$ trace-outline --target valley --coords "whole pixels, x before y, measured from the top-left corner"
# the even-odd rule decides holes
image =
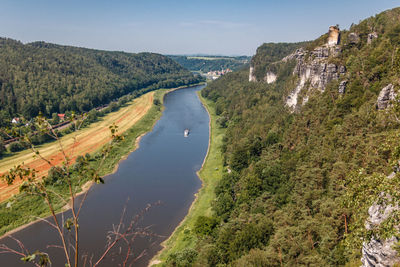
[[[294,2],[289,4],[277,1],[219,2],[206,1],[200,5],[159,0],[137,3],[121,3],[117,0],[110,6],[100,1],[93,5],[80,3],[85,16],[77,8],[74,17],[80,24],[73,27],[63,19],[68,14],[61,7],[51,11],[62,15],[56,19],[47,14],[42,17],[62,34],[53,34],[39,19],[34,20],[48,40],[64,40],[67,45],[35,40],[17,24],[9,23],[7,28],[18,27],[24,41],[0,37],[0,172],[3,176],[0,185],[0,266],[20,266],[23,261],[40,267],[51,266],[266,267],[298,266],[393,267],[400,265],[400,9],[393,0],[379,1]],[[16,16],[13,10],[34,10],[36,6],[4,4],[4,16],[11,22]],[[59,141],[50,141],[51,125],[61,125]],[[86,118],[79,130],[74,131],[74,117]],[[47,11],[52,8],[49,3],[40,7]],[[62,35],[72,39],[67,43]]]

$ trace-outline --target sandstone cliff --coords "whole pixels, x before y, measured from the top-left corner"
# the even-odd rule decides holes
[[[284,59],[284,60],[295,59],[297,64],[293,72],[299,79],[297,86],[289,94],[285,103],[291,108],[295,109],[298,103],[299,103],[298,98],[301,91],[305,89],[304,95],[308,97],[312,90],[312,89],[316,89],[322,92],[324,91],[328,83],[334,80],[337,80],[345,74],[346,70],[345,66],[341,66],[328,62],[328,58],[337,56],[340,52],[340,48],[338,47],[321,46],[316,48],[312,51],[307,51],[303,49],[299,49],[295,53]],[[341,83],[341,91],[345,92],[345,84]],[[302,104],[304,104],[308,101],[303,101]]]
[[[283,58],[288,55],[294,51],[298,48],[304,46],[309,42],[302,42],[300,43],[266,43],[259,47],[256,53],[253,57],[250,64],[249,75],[249,82],[260,82],[273,83],[278,79],[277,66],[281,60]]]
[[[330,26],[328,34],[328,38],[326,44],[317,47],[310,51],[300,48],[292,54],[284,58],[283,61],[296,60],[297,64],[293,72],[299,79],[297,86],[290,92],[286,100],[286,105],[294,110],[298,105],[300,99],[298,99],[301,91],[304,90],[303,94],[304,96],[300,105],[304,105],[307,101],[313,89],[316,89],[323,93],[328,83],[334,80],[338,80],[345,75],[346,71],[345,66],[335,64],[329,62],[329,59],[339,56],[341,52],[341,47],[338,46],[340,39],[340,32],[338,26]],[[345,93],[347,81],[343,80],[340,84],[338,89],[341,94]]]
[[[262,78],[257,78],[256,72],[256,68],[258,68],[255,63],[257,55],[253,58],[249,73],[249,81],[253,82],[262,81],[269,83],[275,82],[277,78],[277,74],[269,70],[274,64],[284,63],[289,61],[296,60],[296,65],[292,74],[298,77],[298,82],[295,88],[289,92],[286,101],[287,106],[294,110],[298,107],[307,103],[309,97],[314,88],[322,92],[324,91],[328,83],[334,80],[338,80],[344,76],[346,72],[345,66],[335,64],[329,62],[329,59],[339,56],[341,52],[341,49],[339,45],[340,39],[340,32],[338,26],[331,26],[328,33],[328,37],[325,44],[317,47],[310,51],[300,47],[294,52],[275,62],[269,62],[269,67],[265,68],[266,69],[262,74]],[[347,81],[343,80],[340,84],[338,89],[340,93],[344,94],[346,87]],[[300,100],[299,98],[300,94],[304,96]]]
[[[328,46],[334,46],[338,44],[339,44],[340,32],[339,27],[337,26],[331,26],[329,27],[328,38],[328,43],[327,41]]]
[[[389,84],[380,91],[377,101],[377,108],[379,109],[383,109],[387,108],[390,104],[391,101],[395,100],[397,93],[395,92],[393,84]]]

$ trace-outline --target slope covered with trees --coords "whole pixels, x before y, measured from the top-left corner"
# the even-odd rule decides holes
[[[369,206],[380,198],[383,181],[376,177],[386,177],[399,159],[399,109],[396,101],[385,110],[378,110],[376,106],[378,95],[381,89],[390,83],[399,89],[400,57],[400,9],[393,9],[365,20],[342,33],[340,47],[342,51],[340,56],[327,60],[346,65],[348,83],[344,94],[338,92],[339,81],[331,81],[323,92],[315,91],[306,104],[294,113],[285,103],[288,94],[296,85],[298,78],[292,74],[296,62],[288,61],[279,66],[276,83],[248,82],[248,71],[244,70],[226,75],[208,85],[202,92],[203,96],[215,102],[220,125],[227,128],[223,147],[224,159],[227,170],[215,190],[216,197],[212,206],[214,216],[199,218],[193,231],[197,236],[196,246],[172,255],[167,264],[173,265],[214,266],[337,266],[345,265],[360,266],[362,242],[370,240],[371,236],[388,237],[399,234],[394,225],[399,225],[398,215],[389,218],[389,222],[368,230],[364,229]],[[289,48],[298,49],[298,43],[292,46],[277,44],[273,50],[268,50],[272,45],[262,46],[252,61],[266,66],[290,53]],[[310,50],[325,42],[327,34],[315,41],[304,44],[304,49]],[[392,200],[399,200],[397,186],[391,192]],[[373,31],[378,37],[368,44],[367,37]],[[351,40],[350,33],[356,33],[360,39],[357,43]],[[390,184],[398,183],[397,175]]]
[[[250,57],[244,56],[233,57],[215,56],[189,56],[173,55],[168,56],[181,65],[185,68],[191,71],[199,71],[205,73],[212,71],[216,71],[228,69],[234,70],[238,70],[249,62]]]
[[[306,46],[310,42],[299,42],[297,43],[265,43],[257,48],[256,54],[252,57],[251,62],[251,66],[253,66],[255,70],[254,74],[257,80],[262,80],[267,70],[275,69],[273,63],[280,61],[284,57],[288,55],[298,48]]]
[[[148,91],[160,88],[170,88],[199,82],[201,78],[193,75],[167,57],[158,54],[148,53],[135,54],[131,53],[104,51],[51,44],[43,42],[37,42],[26,44],[10,39],[0,38],[0,126],[6,126],[13,117],[22,116],[28,119],[41,113],[49,117],[55,112],[75,111],[82,112],[107,103],[126,94],[140,91]]]

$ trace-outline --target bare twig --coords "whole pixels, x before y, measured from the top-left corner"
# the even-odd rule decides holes
[[[37,180],[37,171],[23,166],[16,167],[10,171],[10,175],[6,176],[7,182],[12,183],[18,177],[25,180],[22,189],[20,189],[30,194],[42,197],[45,201],[51,214],[50,219],[37,218],[44,222],[57,231],[62,245],[52,244],[47,246],[47,248],[58,248],[64,251],[65,258],[68,266],[78,266],[80,258],[79,239],[79,217],[88,194],[88,189],[84,194],[76,208],[76,199],[79,186],[85,171],[94,182],[103,182],[99,172],[110,152],[115,142],[124,139],[117,134],[118,128],[114,123],[110,128],[112,136],[112,140],[104,147],[99,165],[95,168],[91,168],[86,158],[83,166],[79,170],[80,176],[77,183],[72,177],[71,162],[57,132],[49,122],[42,118],[38,118],[38,132],[46,133],[57,141],[64,160],[62,165],[58,167],[50,160],[41,155],[28,136],[25,138],[30,145],[30,149],[38,158],[46,163],[52,168],[54,168],[58,175],[62,176],[68,187],[68,195],[71,206],[71,210],[72,218],[64,219],[64,213],[61,214],[61,223],[59,222],[53,202],[54,196],[65,204],[69,204],[65,197],[51,188],[45,186],[45,182]],[[153,205],[159,204],[148,205],[138,214],[132,218],[126,227],[124,223],[127,210],[127,202],[124,207],[118,224],[112,226],[112,231],[109,231],[106,237],[107,241],[104,252],[93,265],[93,254],[90,258],[87,254],[82,254],[83,266],[89,265],[98,266],[113,249],[115,249],[120,242],[127,247],[126,253],[122,259],[122,266],[127,266],[128,262],[134,256],[132,246],[137,237],[142,236],[158,236],[150,232],[151,226],[140,228],[136,226]],[[9,237],[16,241],[20,248],[20,251],[10,248],[5,245],[0,245],[0,253],[13,253],[17,255],[23,256],[24,260],[33,262],[37,254],[43,259],[48,259],[47,254],[38,251],[31,255],[19,240]],[[73,117],[71,121],[75,126],[75,130],[79,130],[83,124],[85,117],[81,120],[75,120]],[[136,257],[132,259],[131,264],[147,252],[144,250]],[[77,136],[73,136],[74,141],[72,148],[72,156],[77,142]],[[119,254],[122,255],[122,245],[119,248]]]

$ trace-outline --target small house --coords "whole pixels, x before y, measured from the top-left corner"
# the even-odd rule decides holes
[[[64,121],[65,117],[65,114],[57,114],[60,120],[63,121]]]

